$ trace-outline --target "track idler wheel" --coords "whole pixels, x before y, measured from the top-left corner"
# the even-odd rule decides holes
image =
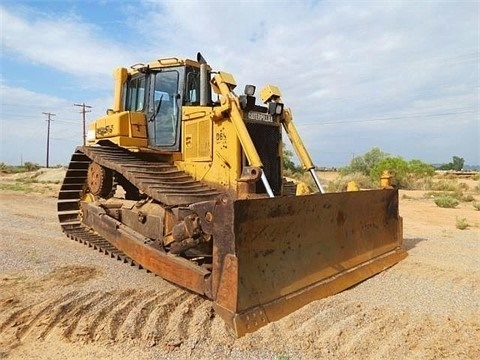
[[[98,164],[99,163],[92,162],[88,168],[87,181],[88,187],[91,193],[96,196],[104,198],[108,198],[111,194],[113,189],[113,171]]]

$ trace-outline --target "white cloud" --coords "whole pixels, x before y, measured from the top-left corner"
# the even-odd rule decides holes
[[[74,16],[70,15],[55,17],[45,14],[26,10],[14,12],[4,7],[0,7],[0,16],[2,20],[2,56],[9,56],[9,54],[15,54],[33,65],[43,65],[81,78],[87,76],[91,78],[111,76],[113,67],[124,65],[129,58],[128,51],[121,44],[117,44],[110,40],[99,36],[102,32],[100,28],[94,25],[82,22]]]

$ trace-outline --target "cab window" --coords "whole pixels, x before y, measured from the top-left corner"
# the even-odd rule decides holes
[[[146,83],[144,74],[143,76],[134,77],[130,79],[127,85],[126,99],[125,110],[132,111],[143,111],[145,103],[145,85]]]

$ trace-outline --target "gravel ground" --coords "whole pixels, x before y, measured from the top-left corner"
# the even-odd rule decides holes
[[[406,259],[384,272],[344,292],[312,303],[284,318],[240,339],[233,339],[226,330],[222,320],[212,315],[210,302],[180,289],[157,277],[109,258],[63,236],[56,221],[56,199],[49,193],[33,195],[0,190],[0,358],[27,359],[115,359],[127,357],[137,359],[345,359],[398,359],[402,358],[423,359],[480,359],[480,216],[473,208],[464,203],[457,209],[440,209],[418,192],[408,192],[400,207],[404,222],[405,247],[410,255]],[[463,231],[455,229],[455,220],[460,217],[466,219],[472,227]]]

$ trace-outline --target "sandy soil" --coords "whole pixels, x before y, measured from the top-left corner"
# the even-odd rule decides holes
[[[56,200],[52,191],[27,194],[0,190],[0,359],[116,359],[121,358],[144,359],[367,359],[438,359],[479,359],[480,353],[480,214],[467,202],[454,209],[440,209],[419,191],[401,192],[400,214],[404,217],[405,246],[409,254],[405,260],[386,271],[344,292],[312,303],[284,318],[240,339],[231,338],[221,319],[212,314],[210,302],[180,289],[157,277],[109,258],[63,236],[56,219]],[[463,231],[455,228],[456,218],[465,218],[471,226]]]

